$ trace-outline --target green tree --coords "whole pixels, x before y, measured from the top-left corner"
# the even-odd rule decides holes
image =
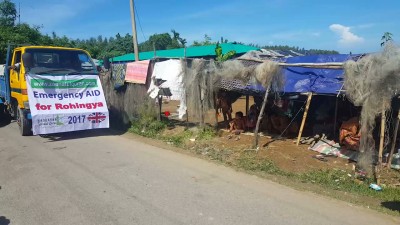
[[[206,34],[204,36],[204,40],[202,41],[194,41],[192,45],[193,46],[202,46],[207,45],[218,44],[215,42],[210,41],[212,40],[211,37]]]
[[[17,11],[14,3],[9,0],[4,0],[0,2],[0,26],[14,26],[17,15]]]
[[[38,45],[43,43],[43,36],[40,32],[40,27],[36,26],[31,26],[25,23],[14,26],[0,26],[0,63],[4,63],[6,57],[7,47],[9,43],[18,44],[25,44]]]
[[[141,52],[145,51],[162,50],[180,48],[186,47],[185,46],[187,42],[186,39],[180,37],[180,34],[174,30],[171,31],[172,35],[172,37],[169,33],[155,34],[150,36],[148,40],[140,44],[139,45],[139,49]]]
[[[186,39],[180,37],[180,34],[174,30],[171,30],[172,36],[172,41],[170,45],[171,46],[168,46],[169,49],[178,48],[186,47],[185,46],[187,42]]]
[[[393,40],[392,39],[393,34],[389,32],[385,32],[382,37],[381,40],[381,47],[382,47],[387,43]]]
[[[228,60],[229,59],[230,59],[235,56],[236,52],[237,51],[232,50],[224,54],[223,55],[223,50],[221,46],[220,46],[218,42],[217,42],[215,50],[216,56],[216,60],[219,62],[223,62]]]

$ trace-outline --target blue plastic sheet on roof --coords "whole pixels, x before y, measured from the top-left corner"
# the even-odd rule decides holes
[[[283,69],[285,80],[284,92],[289,94],[311,92],[318,94],[336,95],[342,88],[344,77],[344,69],[322,69],[316,68],[294,67],[287,67]],[[357,61],[362,55],[358,54],[356,55],[340,54],[334,55],[315,55],[291,57],[283,60],[283,62],[290,63],[319,63],[340,62],[344,62],[348,60],[352,60]],[[249,83],[244,86],[241,82],[233,81],[222,81],[221,88],[231,91],[239,92],[243,94],[258,95],[263,94],[266,90],[259,84],[255,84]],[[280,63],[283,59],[278,59]]]
[[[285,83],[284,93],[296,93],[311,92],[319,94],[336,94],[342,89],[343,81],[344,69],[323,69],[315,68],[293,67],[287,67],[284,69]],[[316,55],[292,57],[286,59],[286,63],[319,63],[340,62],[344,62],[348,60],[357,60],[361,55],[335,54],[337,55]]]

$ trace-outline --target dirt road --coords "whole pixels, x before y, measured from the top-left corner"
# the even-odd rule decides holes
[[[349,204],[294,190],[290,188],[199,159],[144,144],[136,140],[130,135],[118,135],[106,130],[80,132],[44,137],[20,137],[15,123],[0,128],[0,224],[59,224],[191,224],[350,224],[399,224],[398,218],[383,215],[374,211],[349,205]]]

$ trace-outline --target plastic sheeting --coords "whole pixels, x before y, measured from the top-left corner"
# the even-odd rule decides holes
[[[285,87],[284,91],[287,93],[296,93],[311,92],[319,94],[337,94],[341,89],[343,85],[343,79],[344,69],[325,69],[315,68],[293,67],[288,67],[284,69],[285,81]],[[286,59],[286,63],[319,63],[340,62],[344,62],[348,60],[357,60],[361,55],[335,54],[337,55],[316,55],[293,57]]]
[[[286,93],[297,93],[312,92],[318,94],[325,94],[336,95],[342,89],[344,78],[344,69],[328,69],[316,68],[294,67],[284,67],[285,84],[284,91]],[[352,60],[357,61],[362,55],[337,54],[335,55],[315,55],[291,57],[284,60],[287,63],[319,63],[340,62],[344,62],[348,60]],[[245,94],[255,95],[256,94],[265,92],[265,89],[260,85],[255,84],[239,85],[231,81],[227,83],[222,83],[221,88],[228,89],[225,87],[233,87],[231,91],[236,91]]]
[[[161,62],[156,62],[154,68],[153,73],[153,77],[157,78],[155,79],[161,79],[166,81],[159,86],[162,88],[169,88],[172,94],[173,95],[169,98],[172,100],[181,100],[183,87],[182,86],[182,68],[181,61],[179,60],[171,60],[173,59]]]
[[[153,98],[157,97],[159,92],[160,88],[169,88],[171,92],[172,96],[170,96],[170,100],[180,100],[180,106],[178,110],[179,118],[182,119],[186,112],[185,94],[182,82],[182,78],[183,74],[182,69],[182,60],[173,60],[171,59],[166,61],[160,62],[156,62],[154,68],[152,76],[152,81],[148,90],[149,96]],[[161,79],[165,81],[158,87],[153,83],[157,79]]]

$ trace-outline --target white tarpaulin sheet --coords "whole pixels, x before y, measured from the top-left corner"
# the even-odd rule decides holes
[[[98,75],[78,75],[56,76],[27,74],[27,79],[29,103],[32,119],[32,130],[34,135],[39,134],[44,134],[65,132],[99,128],[109,128],[109,115],[102,87]]]
[[[182,68],[181,61],[179,60],[171,60],[173,59],[161,62],[156,62],[154,68],[153,72],[153,76],[157,79],[161,79],[167,81],[160,85],[161,88],[169,88],[172,94],[173,95],[169,98],[172,100],[181,100],[182,93],[183,89],[182,84]]]
[[[169,88],[171,92],[172,96],[169,98],[172,100],[180,100],[180,107],[178,111],[180,120],[185,115],[186,111],[185,93],[182,82],[183,73],[182,68],[182,60],[175,60],[171,59],[169,60],[155,63],[152,78],[152,82],[149,88],[148,92],[151,98],[155,98],[158,94],[159,88]],[[155,79],[161,79],[166,81],[158,87],[154,84]]]

